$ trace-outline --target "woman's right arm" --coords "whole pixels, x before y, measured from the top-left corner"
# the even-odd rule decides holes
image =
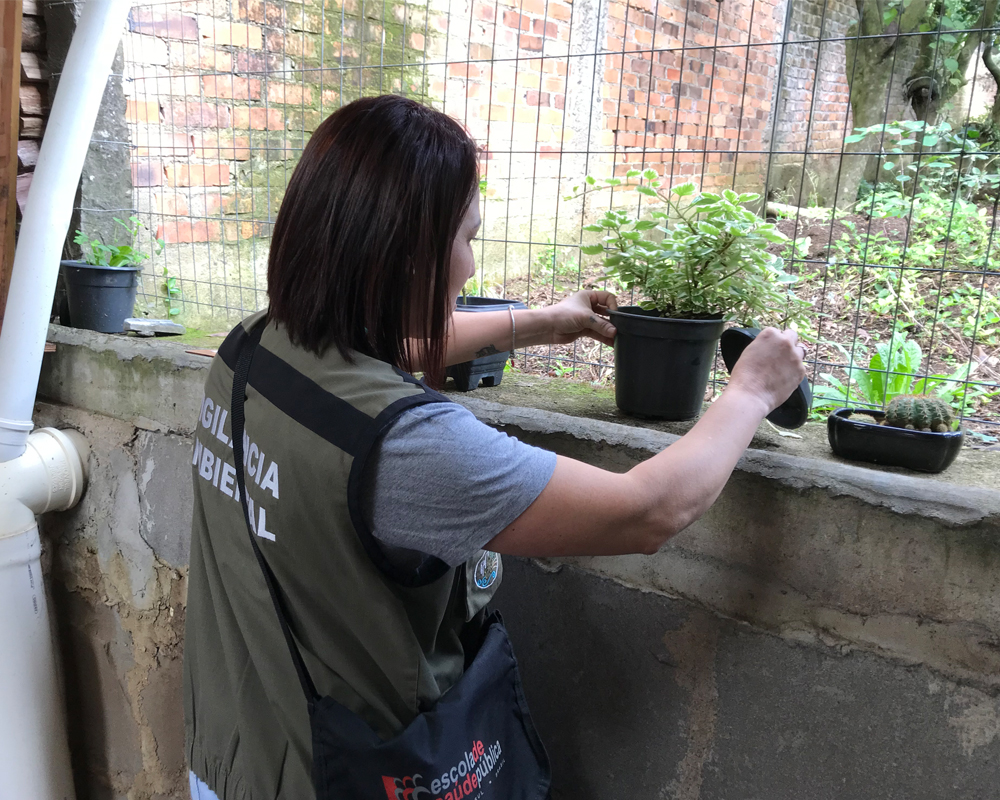
[[[698,519],[716,500],[763,418],[788,398],[806,374],[795,334],[766,328],[744,352],[734,370],[728,387],[687,434],[657,455],[621,475],[560,456],[551,479],[535,501],[487,545],[498,553],[521,556],[602,555],[655,552],[671,537]]]

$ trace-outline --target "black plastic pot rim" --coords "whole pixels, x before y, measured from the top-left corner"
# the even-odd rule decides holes
[[[466,312],[477,312],[503,310],[509,306],[518,309],[526,309],[527,307],[522,301],[497,298],[492,298],[477,296],[467,296],[456,299],[455,310]],[[483,301],[478,303],[466,303],[472,300]]]
[[[142,266],[122,266],[94,265],[79,261],[68,260],[64,260],[60,262],[62,266],[68,266],[70,267],[103,271],[126,272],[124,271],[138,272],[142,270]]]
[[[719,340],[727,320],[722,318],[703,320],[693,320],[654,316],[656,312],[645,310],[638,307],[627,307],[608,312],[620,335],[669,340],[700,341]]]
[[[722,314],[703,319],[694,319],[679,317],[667,317],[661,316],[659,312],[654,310],[645,309],[639,306],[625,306],[608,312],[611,316],[618,315],[647,320],[653,319],[668,322],[680,322],[696,324],[716,324],[727,321]]]

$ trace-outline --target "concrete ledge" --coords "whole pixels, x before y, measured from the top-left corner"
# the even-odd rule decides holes
[[[942,476],[920,476],[867,468],[808,455],[804,446],[796,453],[764,432],[742,460],[720,499],[706,516],[653,556],[549,560],[544,566],[553,571],[568,563],[636,590],[670,596],[789,639],[873,652],[907,663],[925,665],[957,680],[993,688],[1000,686],[1000,488],[995,454],[978,454],[975,473],[979,485],[954,480],[964,473],[950,470]],[[183,345],[52,327],[49,339],[58,343],[57,352],[46,356],[40,390],[43,397],[62,406],[39,406],[39,422],[70,424],[99,439],[109,417],[138,434],[128,440],[141,508],[190,508],[190,475],[183,452],[196,422],[208,358],[185,354]],[[539,446],[614,471],[623,471],[676,442],[677,432],[491,401],[512,393],[509,388],[451,395],[485,422]],[[159,560],[183,570],[189,532],[180,518],[168,524],[143,511],[139,533]],[[541,383],[518,396],[551,405],[557,388]],[[152,567],[145,563],[130,579],[136,587],[149,582]],[[111,444],[105,463],[116,463]],[[108,534],[124,542],[125,532]]]
[[[796,456],[751,448],[738,464],[737,470],[767,478],[794,489],[824,489],[834,496],[847,496],[900,513],[929,517],[950,525],[964,525],[991,518],[1000,518],[1000,458],[996,459],[997,488],[991,489],[948,482],[946,477],[918,477],[814,458]],[[677,434],[535,409],[508,406],[457,393],[450,395],[489,424],[525,439],[537,437],[570,437],[581,449],[589,444],[595,455],[607,446],[621,450],[621,465],[629,469],[636,461],[655,455],[681,437]]]
[[[176,343],[101,333],[50,325],[47,340],[57,344],[56,352],[45,355],[39,385],[39,396],[52,399],[60,403],[135,423],[137,427],[191,434],[194,430],[206,372],[211,362],[209,358],[186,353],[184,346]]]

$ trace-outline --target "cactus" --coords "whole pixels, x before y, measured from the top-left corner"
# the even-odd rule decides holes
[[[877,425],[879,424],[878,420],[868,414],[860,413],[852,413],[850,416],[851,421]]]
[[[923,396],[903,395],[893,399],[886,408],[885,425],[926,431],[947,432],[952,429],[953,419],[952,409],[947,403],[939,399]]]

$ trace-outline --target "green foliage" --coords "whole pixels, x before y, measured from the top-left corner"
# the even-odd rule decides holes
[[[546,245],[538,251],[532,263],[532,274],[537,277],[540,282],[552,284],[557,291],[564,291],[569,288],[575,288],[579,275],[579,264],[575,258],[560,257],[556,247],[548,240]]]
[[[959,284],[929,270],[997,271],[997,244],[985,211],[974,204],[956,197],[943,198],[926,191],[911,200],[894,189],[879,186],[865,201],[874,219],[909,215],[909,227],[905,239],[892,238],[878,229],[884,226],[872,221],[873,231],[861,231],[851,220],[843,223],[847,230],[833,245],[831,262],[837,275],[846,285],[845,301],[862,312],[880,315],[897,315],[911,324],[922,327],[938,323],[969,338],[975,333],[980,341],[990,344],[1000,341],[1000,302],[994,292],[985,291],[965,281]]]
[[[180,303],[182,294],[176,277],[169,275],[166,267],[163,267],[162,274],[164,279],[159,288],[162,295],[162,300],[169,318],[180,314]]]
[[[140,232],[145,226],[138,217],[133,215],[127,223],[116,217],[114,221],[128,233],[128,244],[119,244],[117,236],[113,244],[106,244],[99,238],[90,238],[77,229],[73,242],[82,247],[84,262],[94,266],[108,266],[115,267],[136,266],[141,267],[142,262],[150,257],[136,248],[136,241]],[[163,250],[163,239],[157,239],[158,253]]]
[[[857,307],[863,312],[879,315],[898,316],[913,324],[918,324],[923,317],[928,316],[922,286],[931,280],[919,272],[900,268],[903,262],[903,245],[880,233],[860,234],[852,222],[848,221],[844,225],[850,230],[833,244],[833,257],[831,261],[836,274],[844,283],[844,297],[850,307]],[[910,263],[911,251],[907,251],[906,263]]]
[[[783,271],[783,259],[766,251],[769,244],[787,242],[787,237],[746,207],[760,199],[757,194],[738,194],[728,189],[719,194],[699,191],[694,182],[664,188],[654,170],[631,170],[624,179],[604,179],[602,187],[594,177],[587,176],[585,191],[633,185],[636,192],[652,201],[645,219],[620,209],[610,208],[596,224],[585,226],[586,231],[605,234],[600,243],[581,248],[585,255],[602,255],[608,276],[619,280],[627,290],[635,290],[644,298],[640,304],[665,316],[681,318],[705,318],[719,315],[751,326],[770,321],[778,325],[801,317],[808,305],[796,297],[790,285],[798,279]]]
[[[957,264],[962,268],[993,269],[997,258],[996,247],[986,209],[978,207],[972,202],[953,196],[943,197],[931,192],[921,192],[914,198],[904,195],[892,186],[880,184],[873,192],[858,203],[859,209],[869,212],[873,218],[909,218],[909,234],[905,257],[909,265],[939,267],[945,264]],[[902,264],[902,250],[896,263]]]
[[[913,198],[921,192],[959,197],[968,201],[982,190],[993,190],[1000,186],[1000,157],[979,145],[980,132],[974,129],[956,130],[947,122],[931,125],[919,120],[901,120],[854,130],[845,140],[845,144],[860,142],[871,135],[881,138],[884,158],[882,168],[889,182],[895,186],[903,197]],[[905,212],[896,216],[906,216]]]
[[[915,395],[902,395],[895,398],[888,404],[885,417],[886,424],[893,427],[907,428],[925,431],[946,432],[952,430],[954,419],[950,406],[941,399]]]
[[[975,338],[978,342],[993,346],[1000,344],[1000,297],[995,293],[973,285],[964,279],[961,284],[942,290],[938,303],[938,323],[944,327],[957,332],[962,336],[969,339]]]
[[[898,396],[915,394],[924,395],[931,393],[967,417],[973,413],[979,401],[1000,395],[1000,388],[993,390],[979,386],[965,386],[969,376],[969,365],[963,365],[949,375],[920,376],[923,357],[919,344],[897,329],[888,342],[877,343],[871,356],[863,345],[857,345],[851,354],[839,344],[832,343],[845,357],[848,376],[846,383],[833,374],[824,373],[819,376],[827,383],[814,385],[813,411],[858,403],[869,407],[882,408]],[[867,361],[867,367],[858,366]]]
[[[562,360],[556,359],[552,363],[550,373],[556,377],[572,377],[574,372],[574,365],[571,363],[564,363]]]

